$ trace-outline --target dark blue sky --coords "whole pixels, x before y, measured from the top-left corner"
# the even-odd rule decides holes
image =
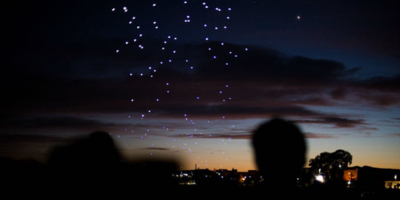
[[[96,129],[110,131],[128,156],[147,155],[152,148],[163,149],[165,155],[172,155],[179,146],[181,155],[187,157],[186,168],[205,161],[199,158],[225,151],[239,156],[230,158],[232,167],[246,169],[255,168],[252,164],[242,165],[241,158],[250,159],[249,134],[259,122],[277,115],[296,121],[306,133],[310,147],[308,156],[313,157],[323,151],[333,151],[340,148],[354,152],[355,164],[399,168],[399,153],[400,69],[400,9],[398,1],[257,1],[233,0],[201,1],[158,1],[115,1],[111,2],[61,1],[12,2],[5,5],[10,12],[2,17],[5,32],[0,84],[1,94],[0,102],[4,107],[1,113],[0,135],[5,141],[1,155],[21,158],[29,156],[45,160],[43,152],[68,137],[82,136]],[[212,167],[219,167],[228,158],[210,157]],[[200,156],[191,156],[190,148],[181,149],[190,143],[202,144],[192,150]],[[238,148],[226,147],[219,139],[235,142]],[[153,135],[146,140],[141,139],[154,130]],[[375,155],[368,161],[368,155]],[[177,139],[183,141],[175,144]]]
[[[234,1],[225,0],[208,2],[209,8],[206,12],[197,5],[203,1],[192,1],[184,8],[180,7],[181,1],[153,1],[159,5],[154,9],[143,9],[147,3],[140,1],[94,2],[64,1],[59,2],[44,1],[22,4],[12,4],[9,8],[15,11],[4,20],[11,25],[11,37],[21,43],[36,43],[62,46],[72,42],[94,41],[100,39],[126,38],[131,37],[133,27],[126,26],[131,14],[122,12],[110,13],[110,7],[116,7],[120,12],[123,6],[129,6],[130,12],[143,18],[138,19],[137,23],[155,20],[162,24],[171,21],[175,23],[168,23],[168,27],[163,27],[156,33],[149,34],[155,38],[174,32],[179,32],[186,42],[199,42],[203,32],[198,27],[199,23],[217,23],[227,12],[213,13],[215,7],[230,6],[235,12],[230,13],[231,20],[227,20],[226,24],[229,28],[229,35],[223,32],[213,33],[214,39],[240,44],[250,44],[275,49],[289,55],[299,55],[314,58],[335,60],[344,63],[348,68],[359,67],[364,69],[359,73],[367,76],[371,74],[389,75],[399,73],[399,26],[398,1],[337,1],[333,2],[309,1],[246,1],[242,0]],[[184,29],[182,25],[184,17],[188,14],[203,20],[192,20],[191,24]],[[302,16],[299,21],[296,16]]]

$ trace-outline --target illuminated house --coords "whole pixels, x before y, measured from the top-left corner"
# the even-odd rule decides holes
[[[400,182],[398,179],[398,175],[400,175],[400,170],[394,169],[390,169],[374,168],[366,166],[362,167],[352,167],[344,170],[343,180],[348,181],[350,186],[353,182],[359,187],[375,189],[383,189],[385,188],[400,189]]]
[[[348,181],[357,181],[358,177],[358,168],[352,169],[354,168],[349,168],[344,170],[342,171],[344,171],[343,176],[343,180]]]

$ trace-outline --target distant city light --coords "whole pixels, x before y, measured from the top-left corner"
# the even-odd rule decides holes
[[[318,175],[317,177],[316,175],[316,180],[322,183],[324,182],[324,177],[322,175]]]

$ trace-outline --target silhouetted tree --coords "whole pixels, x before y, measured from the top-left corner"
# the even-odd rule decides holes
[[[336,151],[330,155],[332,163],[332,168],[341,169],[345,168],[344,169],[348,167],[348,165],[351,165],[352,161],[352,155],[348,152],[340,149]]]
[[[340,149],[332,153],[326,152],[324,152],[314,158],[309,160],[309,165],[312,170],[320,172],[322,174],[326,175],[326,178],[340,178],[340,174],[342,173],[343,169],[346,169],[352,162],[352,155],[348,152]]]
[[[343,169],[348,167],[352,162],[352,155],[348,152],[340,149],[332,153],[326,152],[324,152],[314,158],[309,160],[309,166],[314,169],[321,169],[321,171],[331,169]]]

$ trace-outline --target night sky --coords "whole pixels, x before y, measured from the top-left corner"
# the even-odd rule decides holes
[[[251,132],[261,123],[277,115],[299,125],[307,138],[308,150],[307,157],[312,158],[324,151],[332,152],[342,148],[353,155],[353,165],[400,169],[400,3],[395,0],[371,1],[367,0],[327,1],[297,1],[293,0],[273,1],[222,0],[204,1],[191,0],[123,1],[59,1],[12,2],[5,5],[6,13],[2,14],[3,39],[0,77],[0,155],[17,159],[33,158],[45,162],[49,152],[54,146],[66,144],[99,129],[110,133],[122,154],[129,160],[141,158],[156,158],[179,159],[182,169],[193,169],[196,163],[200,168],[237,169],[241,171],[256,169],[250,144]],[[284,141],[273,141],[279,148],[287,148]],[[280,165],[271,161],[271,165]]]

